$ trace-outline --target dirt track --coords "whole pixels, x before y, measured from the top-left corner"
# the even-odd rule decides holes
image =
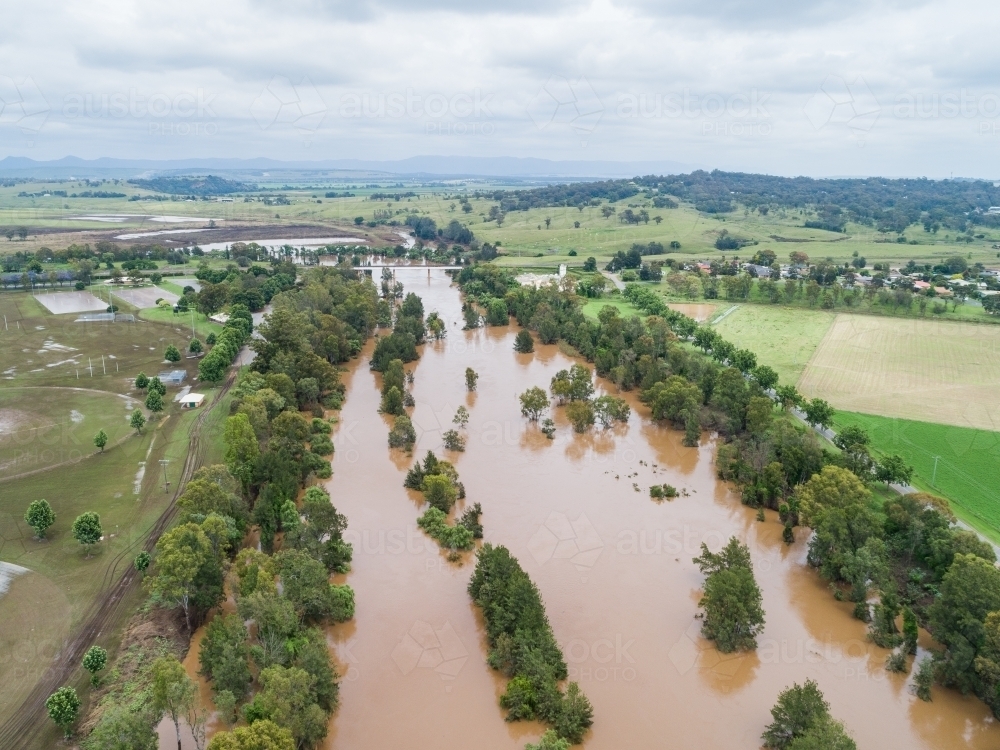
[[[82,625],[60,652],[52,664],[22,703],[15,715],[0,727],[0,748],[7,750],[31,750],[37,747],[36,741],[49,727],[44,701],[75,672],[86,649],[122,615],[121,608],[133,586],[137,584],[139,577],[132,564],[133,555],[137,553],[138,542],[117,555],[106,570],[100,594],[88,609]],[[142,547],[151,553],[160,536],[169,526],[176,514],[176,501],[182,489],[200,464],[204,453],[200,438],[200,430],[207,415],[219,402],[235,381],[237,372],[234,368],[210,406],[200,414],[192,430],[189,449],[177,487],[169,505],[151,528]]]

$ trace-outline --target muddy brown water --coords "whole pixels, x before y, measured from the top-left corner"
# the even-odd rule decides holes
[[[398,279],[423,298],[426,311],[437,310],[448,324],[448,339],[426,345],[419,361],[407,367],[415,373],[413,420],[419,436],[414,458],[432,450],[454,461],[471,502],[481,502],[487,541],[507,546],[538,586],[572,674],[593,703],[595,720],[584,747],[756,748],[777,694],[792,683],[814,678],[861,748],[994,748],[1000,746],[1000,728],[979,700],[935,687],[933,703],[920,702],[909,691],[909,676],[884,672],[886,652],[865,640],[865,627],[806,564],[805,533],[790,547],[781,541],[781,526],[772,512],[762,524],[714,474],[715,441],[706,435],[697,449],[681,446],[681,433],[653,424],[634,394],[626,394],[634,410],[627,425],[577,436],[556,408],[557,437],[551,442],[520,415],[517,395],[533,385],[547,388],[553,373],[574,363],[555,347],[539,347],[530,355],[513,353],[514,327],[461,331],[460,296],[442,271],[398,271]],[[378,414],[378,382],[366,365],[371,346],[345,377],[349,393],[335,435],[334,476],[326,483],[336,507],[349,518],[348,540],[355,546],[352,572],[340,578],[356,590],[357,612],[354,621],[328,629],[328,639],[342,675],[340,704],[323,747],[329,749],[464,747],[514,749],[538,738],[543,728],[537,723],[505,723],[497,702],[505,682],[487,667],[483,624],[466,591],[475,558],[452,564],[416,526],[422,499],[401,485],[412,458],[387,449],[388,422]],[[722,655],[701,637],[697,606],[703,578],[692,561],[703,541],[716,550],[733,534],[749,544],[768,620],[755,653]],[[459,404],[470,410],[465,453],[445,453],[440,442]],[[650,484],[672,483],[683,494],[673,501],[657,503],[648,498]],[[465,367],[480,373],[477,393],[465,392]],[[161,728],[161,748],[173,747],[173,726]],[[192,675],[198,663],[193,652],[186,661]]]

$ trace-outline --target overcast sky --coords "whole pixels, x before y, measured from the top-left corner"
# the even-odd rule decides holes
[[[773,0],[769,2],[658,0],[510,0],[486,4],[460,0],[234,0],[147,2],[92,0],[86,3],[6,0],[0,31],[0,156],[160,158],[229,157],[398,159],[425,154],[538,157],[561,160],[674,161],[695,166],[778,174],[1000,177],[1000,3],[969,1]]]

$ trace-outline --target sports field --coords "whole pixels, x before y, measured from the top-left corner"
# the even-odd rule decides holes
[[[874,449],[881,454],[899,453],[915,470],[913,486],[948,498],[956,514],[1000,544],[1000,488],[995,481],[997,467],[1000,463],[1000,433],[990,431],[847,412],[838,412],[835,416],[835,430],[850,425],[861,426],[869,432]],[[935,474],[935,456],[939,457]]]
[[[898,319],[842,314],[837,316],[799,380],[798,389],[807,397],[822,397],[839,409],[857,412],[987,430],[1000,430],[1000,328],[931,320]]]
[[[0,382],[5,386],[70,386],[128,394],[132,386],[131,381],[140,370],[151,376],[163,369],[164,352],[169,343],[186,352],[191,337],[190,318],[175,316],[168,310],[165,317],[176,325],[155,325],[143,322],[76,322],[77,315],[52,315],[31,295],[20,293],[0,294],[0,313],[6,320],[6,326],[0,318]],[[196,373],[196,360],[183,360],[176,366],[187,368],[190,378]],[[123,312],[132,310],[123,305]]]
[[[824,311],[804,310],[771,305],[766,306],[742,304],[714,326],[721,335],[738,347],[748,349],[756,354],[760,364],[768,365],[778,372],[781,383],[794,384],[798,381],[807,364],[833,323],[835,315]]]

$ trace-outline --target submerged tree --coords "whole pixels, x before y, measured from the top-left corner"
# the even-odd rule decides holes
[[[701,606],[706,610],[702,631],[705,637],[716,642],[717,649],[724,653],[757,649],[756,637],[765,624],[761,593],[753,574],[749,550],[746,545],[733,537],[720,553],[714,555],[703,542],[701,556],[693,559],[703,573],[707,574]]]

